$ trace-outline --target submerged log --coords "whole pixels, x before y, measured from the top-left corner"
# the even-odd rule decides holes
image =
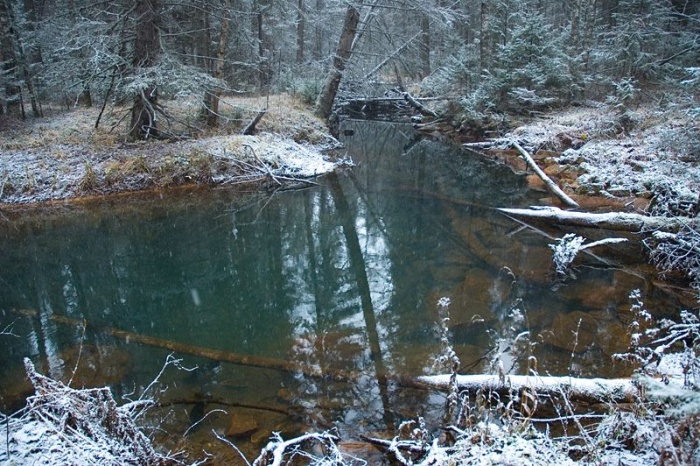
[[[241,354],[192,345],[126,331],[116,328],[99,326],[86,321],[55,314],[47,317],[54,322],[79,327],[91,328],[117,338],[124,340],[129,343],[137,343],[168,350],[176,353],[190,355],[243,366],[274,370],[294,374],[301,374],[307,377],[347,382],[356,379],[351,374],[340,371],[330,371],[317,368],[300,366],[290,361],[251,355]],[[36,311],[23,309],[14,312],[29,317],[39,317]]]
[[[490,391],[504,394],[526,390],[542,395],[559,395],[563,393],[572,401],[582,401],[595,404],[604,400],[621,403],[632,403],[640,397],[640,388],[634,380],[628,378],[614,379],[541,376],[510,375],[503,377],[496,375],[479,374],[477,375],[457,375],[456,382],[459,390],[474,393],[478,391]],[[423,376],[416,378],[416,382],[430,388],[441,390],[450,390],[450,374],[433,376]]]
[[[525,160],[530,168],[540,177],[550,191],[555,195],[566,205],[570,207],[579,207],[579,204],[571,198],[542,171],[527,151],[515,141],[511,144],[515,147]]]
[[[611,230],[634,232],[651,231],[656,230],[674,232],[684,227],[692,227],[697,228],[700,224],[700,220],[683,217],[651,217],[633,213],[616,212],[604,213],[591,213],[571,211],[567,211],[554,207],[533,207],[528,209],[520,208],[499,208],[498,211],[515,218],[546,221],[562,225],[601,228]]]

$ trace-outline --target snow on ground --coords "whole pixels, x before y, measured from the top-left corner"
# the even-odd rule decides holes
[[[581,191],[616,197],[642,196],[649,197],[661,189],[672,189],[683,198],[696,199],[700,190],[700,165],[695,157],[687,157],[686,153],[697,149],[687,137],[687,130],[692,123],[682,112],[662,112],[646,108],[640,108],[631,113],[632,129],[626,130],[620,126],[620,117],[612,108],[602,105],[587,107],[577,107],[554,113],[517,128],[505,136],[504,140],[516,139],[530,150],[555,145],[560,134],[576,139],[580,147],[567,149],[556,159],[559,164],[577,164],[586,171],[578,179]]]
[[[457,464],[467,466],[487,466],[491,465],[514,466],[549,466],[554,464],[562,466],[576,465],[577,463],[570,459],[564,451],[547,436],[532,430],[522,433],[512,432],[505,428],[493,423],[480,423],[468,432],[470,434],[459,440],[454,446],[447,448],[433,445],[428,456],[417,465],[446,465]]]
[[[247,158],[258,159],[270,167],[271,172],[277,176],[308,178],[330,173],[336,168],[336,164],[326,159],[320,151],[314,147],[297,143],[292,140],[271,134],[262,134],[258,136],[225,136],[206,139],[195,144],[216,157],[226,157],[232,153],[242,154]]]

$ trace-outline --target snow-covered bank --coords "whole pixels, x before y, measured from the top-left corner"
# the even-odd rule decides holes
[[[277,182],[311,178],[331,172],[339,165],[324,155],[324,151],[339,144],[307,110],[295,106],[290,99],[280,97],[280,109],[271,109],[259,125],[260,133],[243,137],[236,128],[219,128],[215,134],[203,133],[197,138],[168,141],[126,142],[118,130],[94,129],[95,109],[83,109],[57,114],[47,118],[22,121],[0,119],[0,204],[26,204],[192,184],[227,184],[265,181],[272,178]],[[253,106],[254,101],[244,103]]]
[[[3,177],[0,192],[0,202],[7,204],[20,204],[33,203],[189,184],[224,184],[261,181],[270,176],[300,179],[305,179],[329,173],[337,167],[337,163],[326,158],[318,147],[302,144],[274,135],[265,134],[257,136],[225,136],[171,143],[157,142],[146,144],[123,145],[115,148],[94,149],[80,145],[57,147],[50,149],[23,149],[7,151],[0,158],[0,173]],[[62,151],[60,156],[55,156],[55,151]]]
[[[688,155],[698,150],[687,136],[687,131],[693,123],[686,114],[680,111],[662,111],[650,108],[640,108],[630,114],[633,124],[628,128],[620,127],[620,115],[611,107],[601,104],[588,107],[577,107],[549,114],[518,127],[503,137],[503,141],[518,140],[525,147],[534,152],[540,149],[550,150],[559,154],[544,163],[556,163],[563,166],[575,165],[583,172],[570,187],[573,192],[596,194],[607,197],[627,198],[632,196],[653,197],[664,191],[672,191],[676,196],[697,204],[700,191],[700,166],[696,156]]]
[[[641,214],[639,228],[647,236],[641,236],[650,253],[650,257],[662,273],[677,272],[684,274],[696,290],[700,290],[700,250],[697,246],[700,236],[696,221],[700,215],[700,155],[696,141],[700,132],[696,125],[696,120],[688,109],[641,107],[623,112],[613,106],[592,104],[554,112],[525,123],[501,137],[467,146],[481,148],[523,171],[525,165],[508,148],[519,145],[535,155],[545,174],[552,178],[581,205],[584,211],[601,211],[620,220],[631,214]],[[657,230],[664,229],[673,224],[674,235],[650,234]],[[528,179],[535,188],[543,182],[532,174]],[[609,214],[624,209],[628,214]],[[568,212],[569,217],[584,215]],[[597,226],[612,228],[610,224]]]

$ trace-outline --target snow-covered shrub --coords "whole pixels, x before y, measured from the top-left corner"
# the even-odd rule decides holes
[[[694,288],[700,292],[700,230],[692,224],[688,224],[675,233],[656,231],[643,242],[650,251],[651,259],[662,273],[680,272],[686,275],[691,281]],[[658,183],[653,189],[654,194],[649,209],[650,213],[655,216],[670,217],[683,217],[698,218],[700,214],[700,194],[687,187],[669,182]]]
[[[557,274],[561,276],[566,274],[570,265],[578,254],[585,240],[583,237],[570,233],[569,233],[560,238],[556,239],[556,244],[550,244],[549,246],[553,251],[553,256],[552,258]]]

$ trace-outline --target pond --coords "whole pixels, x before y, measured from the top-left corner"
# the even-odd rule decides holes
[[[118,197],[92,203],[49,208],[0,222],[0,329],[10,326],[15,336],[0,335],[0,401],[4,413],[21,406],[29,388],[23,374],[22,357],[30,357],[41,372],[79,387],[109,385],[120,399],[136,399],[160,371],[170,353],[190,370],[165,369],[157,385],[162,406],[151,411],[154,439],[171,449],[213,453],[222,464],[241,462],[236,452],[213,437],[212,430],[228,435],[251,460],[274,431],[286,436],[336,427],[347,440],[362,433],[390,432],[394,423],[420,415],[438,418],[444,399],[439,395],[402,386],[401,379],[446,371],[436,362],[444,351],[440,338],[444,327],[466,373],[490,372],[499,364],[512,373],[525,373],[535,359],[540,373],[620,377],[631,369],[613,361],[612,354],[626,350],[631,290],[641,289],[649,308],[671,313],[679,306],[674,296],[639,264],[626,265],[591,256],[580,258],[574,279],[557,280],[551,264],[552,233],[524,227],[496,212],[492,207],[536,205],[544,195],[529,189],[524,179],[509,169],[449,145],[415,138],[410,125],[346,121],[344,143],[356,167],[318,180],[318,186],[263,195],[229,188],[166,191],[159,195]],[[642,257],[639,245],[629,245],[620,255]]]

